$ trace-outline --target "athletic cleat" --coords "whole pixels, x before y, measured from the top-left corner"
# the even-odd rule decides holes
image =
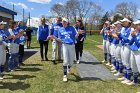
[[[109,61],[106,65],[109,66],[110,65]]]
[[[65,82],[67,82],[67,77],[68,76],[64,75],[63,80]]]
[[[119,73],[118,71],[115,75],[114,73],[114,76],[118,76],[117,77],[121,75],[120,71]]]
[[[111,69],[111,70],[115,70],[115,69],[114,65]]]
[[[118,72],[116,71],[118,70],[114,70],[110,72],[115,73]]]
[[[122,77],[117,79],[120,81],[122,81],[126,79],[125,77]]]
[[[3,78],[4,77],[0,76],[0,80],[3,80]]]
[[[134,85],[134,86],[139,84],[135,83],[134,82],[133,80],[132,82],[126,83],[126,84],[130,86]]]
[[[68,75],[70,73],[70,69],[68,69],[67,71]]]
[[[107,61],[103,60],[104,61],[100,61],[103,63],[107,63]]]
[[[108,65],[111,67],[112,67],[112,64]]]
[[[120,82],[123,84],[130,83],[132,81],[126,79],[126,80]]]

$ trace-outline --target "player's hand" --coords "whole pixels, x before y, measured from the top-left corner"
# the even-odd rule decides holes
[[[84,30],[80,30],[79,29],[78,34],[84,34]]]
[[[137,31],[135,30],[131,32],[132,37],[133,36],[137,35]]]
[[[118,31],[114,32],[118,35],[120,35],[122,33]]]

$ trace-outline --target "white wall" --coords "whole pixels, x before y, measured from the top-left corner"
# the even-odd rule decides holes
[[[0,10],[0,16],[5,17],[12,19],[12,15],[8,14],[9,13],[1,12]]]

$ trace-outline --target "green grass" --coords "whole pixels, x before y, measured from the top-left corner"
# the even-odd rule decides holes
[[[62,80],[63,74],[62,67],[62,63],[55,65],[52,64],[51,61],[45,62],[41,62],[39,53],[36,53],[36,54],[32,56],[26,60],[25,61],[26,66],[24,66],[20,69],[13,73],[5,76],[5,79],[0,81],[0,93],[135,93],[139,91],[140,91],[140,90],[139,86],[127,86],[120,83],[119,81],[115,80],[102,81],[100,80],[81,80],[79,77],[79,73],[78,73],[76,65],[73,66],[73,72],[76,74],[72,75],[68,75],[69,82],[65,83]],[[96,47],[97,43],[86,40],[84,46],[84,50],[88,51],[96,57],[97,57],[98,60],[102,60],[103,58],[103,51],[100,49]],[[102,42],[101,36],[97,35],[92,35],[94,36],[87,36],[87,39],[93,39],[99,41],[97,42]],[[36,43],[36,38],[37,37],[33,36],[32,44],[32,48],[39,47],[39,45],[37,41]],[[51,50],[52,52],[51,45],[51,41],[49,44],[49,51],[48,56],[50,60],[51,58]]]

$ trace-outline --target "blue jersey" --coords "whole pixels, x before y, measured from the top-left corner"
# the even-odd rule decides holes
[[[4,42],[8,43],[8,40],[4,40],[7,38],[6,32],[2,29],[0,29],[0,33],[3,41]]]
[[[114,38],[113,39],[112,43],[115,44],[119,44],[119,41],[121,40]],[[121,32],[122,28],[119,28],[118,31]]]
[[[55,35],[53,36],[58,37],[58,30],[62,27],[63,27],[62,23],[58,24],[59,23],[56,23],[52,25],[51,34],[51,35]]]
[[[40,25],[42,26],[39,26],[37,33],[37,40],[46,40],[49,35],[49,26],[45,24],[44,26]]]
[[[62,43],[65,44],[74,44],[76,40],[75,37],[75,36],[77,33],[76,29],[72,26],[67,26],[65,29],[64,27],[60,28],[60,30],[58,32],[58,38],[62,39]]]
[[[18,25],[16,29],[17,30],[19,31],[17,32],[21,32],[23,29],[23,27],[19,25]]]
[[[9,29],[9,33],[8,36],[13,35],[15,36],[19,34],[19,32],[16,28],[14,29]],[[18,36],[18,38],[14,40],[13,39],[9,39],[9,43],[13,43],[11,42],[19,44],[20,40]]]
[[[111,29],[109,27],[105,27],[104,29],[103,27],[103,34],[102,35],[104,40],[107,40],[108,36],[105,32]]]
[[[136,35],[138,36],[133,36],[129,43],[130,47],[131,50],[136,51],[140,50],[140,32]]]
[[[130,40],[129,39],[130,34],[131,30],[131,27],[125,27],[123,31],[119,36],[120,39],[121,37],[121,41],[122,45],[128,44]]]
[[[19,44],[24,45],[26,41],[26,40],[25,36],[21,36],[20,39],[20,40]]]

